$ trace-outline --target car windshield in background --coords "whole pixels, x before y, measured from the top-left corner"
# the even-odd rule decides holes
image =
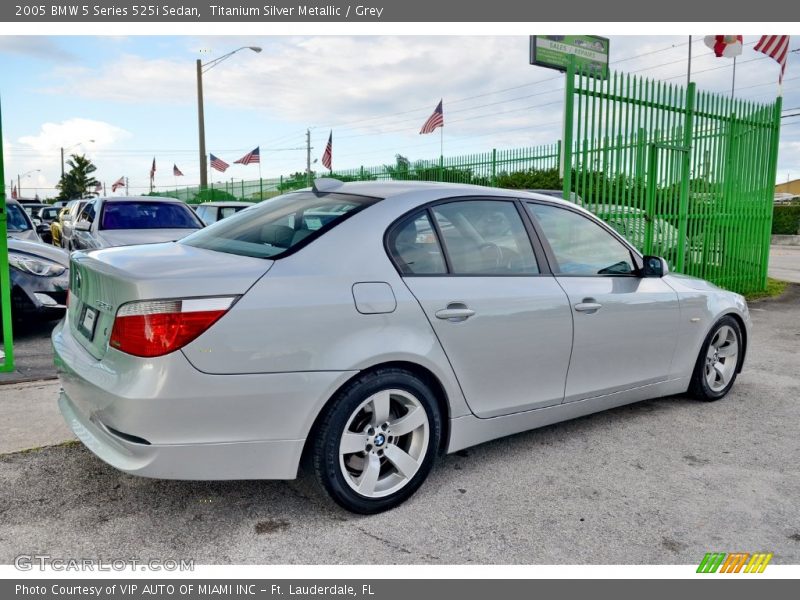
[[[264,258],[278,257],[298,245],[321,235],[360,210],[378,201],[374,198],[333,193],[321,195],[310,192],[296,192],[277,197],[240,212],[186,238],[179,242],[196,247],[245,256]]]
[[[7,229],[10,231],[26,231],[32,229],[31,224],[27,218],[23,209],[18,204],[7,204]]]
[[[201,227],[202,225],[192,211],[183,204],[154,202],[108,202],[104,205],[100,226],[101,230],[159,229],[196,229]]]

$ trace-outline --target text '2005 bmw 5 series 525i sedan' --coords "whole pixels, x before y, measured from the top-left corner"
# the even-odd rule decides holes
[[[73,253],[68,314],[52,334],[63,389],[59,407],[74,432],[100,459],[128,473],[159,478],[192,479],[293,479],[304,456],[325,492],[350,511],[373,513],[396,506],[417,491],[438,456],[503,436],[649,398],[687,392],[707,401],[726,396],[743,364],[751,321],[744,298],[701,280],[669,272],[662,258],[642,256],[616,232],[581,208],[545,195],[454,184],[349,182],[322,179],[311,189],[276,197],[175,242]]]

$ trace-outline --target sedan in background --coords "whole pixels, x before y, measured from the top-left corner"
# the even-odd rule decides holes
[[[209,202],[198,205],[194,208],[196,213],[207,226],[227,217],[231,216],[255,204],[254,202],[234,201],[229,202]]]
[[[72,240],[74,232],[74,222],[86,206],[91,201],[88,199],[76,199],[69,201],[65,207],[59,212],[59,225],[58,232],[53,231],[53,235],[54,245],[57,238],[61,247],[68,250],[72,250]]]
[[[7,233],[10,238],[35,242],[41,242],[41,239],[31,218],[20,203],[16,200],[8,199],[6,201],[7,225]]]
[[[10,271],[12,310],[12,315],[15,321],[26,321],[32,318],[44,320],[50,320],[62,318],[65,312],[69,279],[69,256],[65,251],[43,243],[18,240],[11,238],[8,241],[8,252]]]
[[[35,217],[39,220],[40,224],[37,225],[37,230],[43,242],[48,243],[52,243],[52,224],[57,221],[60,208],[53,206],[44,206],[36,212]]]
[[[178,240],[204,227],[203,221],[182,201],[171,198],[149,197],[121,197],[119,198],[99,198],[87,204],[74,223],[74,233],[69,243],[69,250],[84,250],[142,244],[150,244]]]
[[[59,408],[77,437],[102,460],[128,473],[170,479],[294,479],[303,458],[322,489],[345,509],[372,514],[398,505],[419,489],[438,457],[482,442],[650,398],[689,392],[701,401],[719,400],[730,391],[743,364],[752,322],[744,298],[699,279],[669,272],[663,258],[643,255],[610,226],[578,206],[547,195],[455,184],[412,182],[342,182],[322,178],[312,188],[275,197],[179,241],[72,254],[69,313],[53,332],[55,359],[63,387]]]

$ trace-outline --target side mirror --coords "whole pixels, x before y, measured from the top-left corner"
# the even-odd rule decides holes
[[[665,259],[655,256],[645,256],[643,260],[644,264],[643,269],[643,277],[654,277],[659,278],[664,276],[669,272],[669,268]]]
[[[91,228],[91,224],[89,221],[83,220],[84,221],[79,221],[75,223],[74,228],[75,230],[80,231],[88,232]]]
[[[50,226],[46,224],[37,224],[36,229],[37,233],[41,234],[50,232]]]

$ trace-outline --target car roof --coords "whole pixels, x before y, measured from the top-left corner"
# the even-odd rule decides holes
[[[248,206],[256,204],[256,203],[248,201],[212,201],[210,202],[203,202],[195,205],[196,208],[201,206],[218,207],[227,207]]]
[[[176,198],[170,197],[148,196],[124,196],[122,197],[101,197],[100,199],[104,201],[113,203],[118,202],[139,202],[144,203],[149,202],[170,203],[185,204],[183,201]]]
[[[327,187],[324,193],[336,193],[358,195],[384,199],[389,199],[415,192],[431,192],[438,197],[443,198],[458,196],[491,196],[524,198],[545,200],[551,203],[574,207],[574,203],[546,194],[517,189],[495,188],[468,184],[412,181],[369,181],[367,182],[346,182],[334,187]],[[313,187],[297,191],[313,191]]]

